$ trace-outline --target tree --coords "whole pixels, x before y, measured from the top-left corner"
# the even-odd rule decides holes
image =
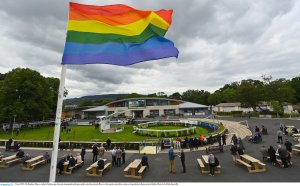
[[[293,103],[297,104],[296,103],[300,104],[300,76],[298,77],[292,78],[290,82],[289,83],[290,87],[294,89],[295,93],[295,94],[293,102]]]
[[[250,107],[254,109],[252,110],[256,110],[256,107],[260,105],[258,104],[265,99],[262,98],[262,93],[263,83],[258,80],[255,80],[250,79],[246,80],[243,80],[237,90],[239,99],[241,103],[242,106],[248,108]]]
[[[201,104],[208,105],[208,99],[210,95],[211,94],[207,91],[201,90],[188,90],[182,93],[182,100],[187,101],[193,102]]]
[[[279,117],[279,113],[283,113],[283,108],[281,104],[280,105],[279,101],[271,101],[271,106],[274,112],[276,112],[277,116],[278,117]]]
[[[1,81],[0,86],[0,115],[2,116],[1,120],[7,122],[11,121],[13,115],[17,115],[16,119],[20,121],[25,121],[25,123],[29,120],[41,120],[49,117],[51,113],[55,112],[56,105],[57,99],[57,95],[59,80],[55,78],[45,78],[36,71],[26,68],[27,69],[18,68],[9,72],[5,75],[5,79]]]
[[[173,93],[173,94],[169,96],[169,98],[179,100],[183,99],[182,98],[181,94],[178,92],[177,92]]]

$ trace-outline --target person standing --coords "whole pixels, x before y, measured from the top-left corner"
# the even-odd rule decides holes
[[[238,140],[236,134],[233,134],[232,138],[231,139],[231,143],[233,143],[236,147],[238,143]]]
[[[81,153],[80,153],[82,161],[84,162],[84,157],[86,153],[86,151],[83,145],[81,145]]]
[[[194,137],[193,144],[193,145],[196,151],[197,149],[198,151],[198,143],[199,145],[197,137]]]
[[[288,168],[287,156],[286,149],[284,148],[280,145],[278,145],[278,153],[281,160],[283,164],[284,168]]]
[[[174,163],[175,155],[174,154],[173,147],[171,147],[168,153],[168,155],[170,163],[170,173],[175,173],[174,168]]]
[[[277,162],[276,157],[276,150],[272,147],[274,146],[270,146],[268,150],[268,153],[270,157],[270,161],[271,161],[273,165],[276,165]]]
[[[186,173],[185,158],[185,155],[183,149],[181,149],[181,152],[179,156],[180,158],[183,169],[183,173]]]
[[[110,149],[111,145],[111,140],[108,138],[106,142],[106,151],[108,151]]]
[[[222,144],[223,146],[226,145],[226,136],[224,132],[221,137],[222,139]]]
[[[125,157],[126,153],[125,152],[125,148],[123,147],[121,148],[122,154],[122,164],[125,164]]]
[[[210,175],[213,176],[214,176],[215,168],[215,157],[211,152],[208,156],[208,161],[210,169]]]
[[[291,154],[292,152],[292,144],[287,138],[284,144],[288,152],[289,151]]]
[[[118,147],[116,151],[116,155],[117,165],[119,168],[121,166],[121,162],[122,152],[120,148]]]
[[[193,151],[193,140],[192,136],[190,136],[189,141],[188,145],[189,144],[190,151]]]
[[[105,150],[103,146],[103,144],[101,144],[101,145],[98,151],[99,151],[99,155],[101,159],[102,158],[103,160],[104,156]]]
[[[113,166],[117,165],[116,156],[116,147],[114,147],[114,149],[112,151],[112,166]]]
[[[267,160],[268,155],[269,157],[268,150],[263,144],[261,148],[260,149],[260,150],[262,157],[263,160]]]
[[[222,146],[221,141],[221,136],[219,132],[217,135],[217,141],[219,145],[220,148]]]
[[[277,143],[279,143],[283,144],[283,138],[282,140],[283,132],[280,130],[278,130],[277,133],[278,140]]]
[[[232,144],[230,149],[231,153],[234,163],[236,162],[237,156],[237,147],[233,144]]]
[[[96,162],[98,158],[98,145],[96,144],[94,144],[92,148],[93,158],[93,162]]]

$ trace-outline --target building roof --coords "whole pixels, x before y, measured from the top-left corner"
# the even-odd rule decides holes
[[[105,106],[100,106],[92,108],[84,110],[82,111],[86,112],[92,112],[101,111],[105,111],[107,107]]]
[[[189,102],[185,102],[180,104],[179,105],[180,110],[181,109],[188,108],[206,108],[210,107],[205,105]]]
[[[150,99],[163,100],[173,101],[182,102],[182,103],[186,101],[173,99],[168,98],[158,97],[139,97],[137,98],[130,98],[119,100],[118,100],[105,104],[108,105],[119,102],[133,100],[148,100]]]
[[[221,103],[215,106],[218,107],[233,107],[237,106],[240,107],[241,105],[241,103],[239,102],[235,102],[231,103]]]

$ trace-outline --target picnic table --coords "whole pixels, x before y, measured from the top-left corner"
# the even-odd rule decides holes
[[[136,178],[141,179],[142,177],[142,173],[145,171],[146,167],[147,166],[141,166],[141,159],[136,159],[128,165],[124,170],[124,175],[125,177]],[[128,174],[128,172],[130,169],[130,174]],[[138,172],[138,176],[137,174]]]
[[[12,163],[21,162],[21,158],[20,158],[15,155],[11,155],[13,156],[9,156],[1,159],[0,163],[0,167],[7,167],[11,165]]]
[[[293,146],[296,148],[293,148],[293,152],[296,154],[300,152],[300,144],[297,144]]]
[[[202,155],[203,163],[201,159],[197,159],[199,165],[201,169],[201,172],[205,174],[208,173],[210,173],[209,163],[208,159],[208,155]],[[215,167],[215,173],[219,173],[217,174],[221,173],[221,166],[219,165]]]
[[[218,151],[223,152],[223,146],[221,145],[222,146],[217,145],[217,147],[215,144],[214,146],[210,146],[206,147],[206,153],[213,152],[214,151]]]
[[[21,168],[23,169],[21,170],[32,170],[34,169],[36,165],[41,164],[45,164],[47,163],[45,159],[44,159],[42,155],[38,155],[40,156],[37,156],[28,160],[23,163]]]
[[[66,174],[71,174],[73,169],[83,165],[83,161],[79,163],[76,163],[75,166],[71,167],[69,165],[69,161],[65,161],[67,162],[64,162],[63,173]]]
[[[86,169],[87,173],[86,172],[87,176],[100,176],[100,174],[97,174],[98,161],[95,162]],[[108,160],[107,159],[103,159],[104,163]]]
[[[297,134],[292,134],[292,136],[294,140],[295,141],[300,142],[299,139],[300,141],[300,133],[295,133]]]
[[[240,154],[240,159],[241,160],[237,159],[237,163],[240,164],[242,164],[246,166],[249,173],[261,172],[265,172],[266,170],[266,165],[259,160],[252,157],[252,156],[245,154],[241,155]]]

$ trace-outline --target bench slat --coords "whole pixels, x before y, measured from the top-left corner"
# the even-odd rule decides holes
[[[237,159],[236,162],[237,162],[244,165],[248,168],[252,168],[250,167],[252,166],[247,163],[239,159]]]
[[[201,159],[197,159],[198,163],[201,168],[205,168],[205,167]]]
[[[143,166],[139,169],[138,173],[141,174],[144,172],[147,166]]]
[[[131,163],[124,169],[124,174],[127,174],[128,170],[129,171]]]
[[[44,160],[40,160],[42,161],[39,161],[31,165],[33,167],[39,164],[47,162]]]

